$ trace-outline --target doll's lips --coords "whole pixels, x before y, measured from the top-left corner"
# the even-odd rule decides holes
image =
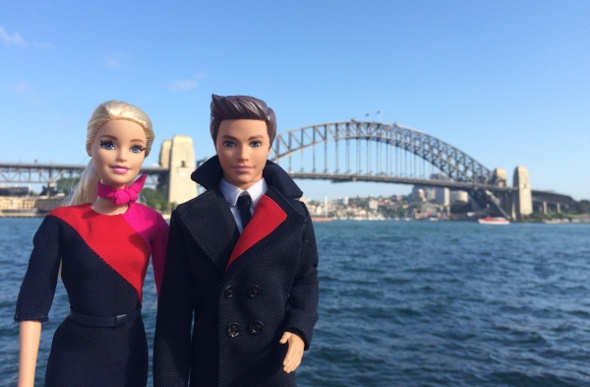
[[[125,174],[129,169],[129,168],[122,166],[112,166],[111,168],[114,173],[119,174]]]
[[[239,165],[235,167],[236,172],[241,173],[249,173],[251,171],[252,167],[249,166]]]

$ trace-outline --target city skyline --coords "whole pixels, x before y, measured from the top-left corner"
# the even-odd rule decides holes
[[[586,150],[590,141],[590,70],[590,27],[586,21],[590,6],[587,1],[541,1],[533,3],[503,0],[491,2],[445,1],[302,1],[288,5],[264,0],[251,3],[178,1],[171,3],[158,0],[148,3],[106,1],[99,3],[62,2],[55,5],[40,1],[0,4],[0,56],[4,65],[0,77],[0,133],[0,161],[86,164],[85,125],[94,107],[107,99],[121,99],[142,107],[153,120],[157,143],[181,133],[194,138],[196,160],[215,154],[208,131],[210,94],[249,94],[264,99],[277,113],[279,131],[351,119],[395,123],[432,135],[462,150],[490,169],[504,168],[510,180],[517,165],[528,168],[533,189],[569,194],[576,200],[590,199],[590,155]],[[306,196],[318,200],[345,196],[409,194],[410,186],[369,183],[337,183],[298,180]],[[157,163],[159,149],[154,148],[145,165]]]

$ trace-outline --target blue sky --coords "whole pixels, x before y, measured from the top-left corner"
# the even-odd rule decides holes
[[[590,197],[590,1],[392,1],[305,0],[297,1],[150,1],[52,2],[40,1],[0,1],[0,133],[0,162],[51,162],[81,164],[87,161],[84,144],[86,122],[96,105],[108,99],[124,100],[142,107],[153,120],[157,140],[147,163],[157,163],[160,141],[179,133],[193,136],[197,160],[215,154],[208,132],[210,94],[248,94],[264,99],[277,112],[279,131],[354,118],[362,120],[368,112],[373,120],[398,124],[430,134],[457,147],[490,169],[505,168],[511,178],[515,166],[528,167],[533,188],[568,194],[578,200]],[[314,181],[298,181],[308,198],[405,194],[411,189],[407,186],[363,183],[342,184]]]

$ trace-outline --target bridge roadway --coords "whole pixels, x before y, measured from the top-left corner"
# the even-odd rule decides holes
[[[488,184],[478,184],[470,182],[461,182],[446,180],[407,178],[387,176],[383,174],[372,175],[358,174],[306,173],[302,172],[289,172],[292,178],[300,179],[330,180],[334,182],[378,182],[433,187],[448,188],[454,190],[486,189],[492,192],[511,192],[516,189],[510,187],[504,187]],[[65,164],[13,163],[0,163],[0,182],[5,183],[54,184],[61,178],[74,178],[79,176],[85,165]],[[159,179],[165,178],[169,171],[162,167],[142,167],[142,172],[149,176],[146,185],[157,185]]]
[[[388,176],[381,174],[375,175],[353,174],[308,173],[302,172],[289,172],[290,176],[295,179],[305,179],[330,180],[335,183],[344,182],[378,182],[419,186],[421,187],[448,188],[452,190],[461,190],[468,191],[474,189],[479,189],[488,190],[494,192],[511,192],[516,191],[516,188],[510,187],[505,187],[488,184],[479,184],[471,182],[460,182],[447,180],[411,178]]]
[[[51,163],[47,164],[35,163],[12,163],[0,162],[0,183],[40,184],[45,184],[54,185],[60,178],[73,178],[78,177],[86,165],[72,164],[63,164]],[[146,185],[151,186],[157,186],[161,179],[166,177],[169,173],[168,169],[161,167],[147,166],[142,168],[142,172],[147,175]]]
[[[469,191],[475,189],[486,190],[497,193],[507,193],[514,192],[517,188],[511,187],[504,187],[488,184],[479,184],[471,182],[462,182],[446,180],[426,179],[387,176],[383,174],[370,175],[366,174],[344,174],[296,172],[292,171],[288,173],[295,179],[329,180],[335,183],[342,182],[377,182],[439,188],[448,188],[452,190],[462,190]],[[53,185],[61,178],[68,178],[77,177],[86,165],[76,164],[62,164],[52,163],[48,164],[34,163],[14,163],[0,162],[0,183],[35,184],[49,184]],[[569,196],[549,191],[532,190],[533,201],[569,206],[573,204],[573,199]],[[141,169],[148,177],[146,186],[156,186],[167,177],[169,170],[158,166],[146,166]]]

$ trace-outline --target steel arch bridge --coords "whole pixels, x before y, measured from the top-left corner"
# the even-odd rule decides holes
[[[498,176],[475,159],[459,149],[433,136],[395,124],[352,120],[314,125],[277,133],[269,159],[279,163],[293,178],[330,180],[336,182],[359,181],[393,183],[427,187],[440,187],[466,191],[483,207],[488,206],[510,219],[512,194],[519,188],[509,187],[504,176]],[[75,165],[24,163],[0,163],[0,183],[46,183],[51,186],[62,177],[76,177],[85,166]],[[532,190],[533,200],[539,203],[554,205],[571,206],[574,201],[571,197],[550,192]],[[166,167],[143,167],[143,172],[149,175],[148,184],[159,186],[168,180],[171,171]]]
[[[487,187],[496,190],[507,190],[505,182],[499,183],[491,170],[461,150],[433,136],[405,127],[374,122],[351,121],[337,122],[310,126],[278,133],[275,139],[270,159],[279,163],[294,177],[325,179],[337,181],[353,180],[358,181],[379,181],[454,187],[458,188]],[[299,153],[299,160],[292,159]]]
[[[336,182],[353,181],[365,181],[394,183],[465,190],[483,207],[490,207],[510,219],[511,194],[516,189],[508,186],[506,180],[497,176],[489,169],[463,151],[437,138],[419,131],[393,124],[352,120],[310,126],[278,133],[275,139],[270,158],[286,169],[293,178],[314,179],[324,179]]]

